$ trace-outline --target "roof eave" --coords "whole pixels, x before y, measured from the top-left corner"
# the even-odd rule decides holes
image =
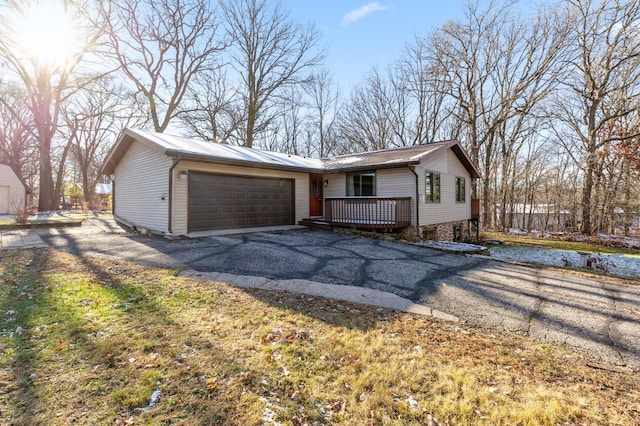
[[[325,174],[345,173],[352,172],[370,170],[390,169],[407,167],[410,166],[417,165],[420,163],[417,161],[403,161],[403,162],[384,164],[378,164],[358,166],[348,166],[332,168],[325,168],[323,172]]]
[[[101,174],[112,175],[117,165],[134,141],[138,141],[149,147],[175,159],[190,160],[214,164],[228,164],[249,167],[298,172],[331,174],[336,173],[353,172],[367,170],[391,169],[417,165],[438,154],[443,150],[451,149],[469,172],[472,178],[481,178],[480,173],[457,140],[452,140],[421,156],[416,160],[408,160],[385,164],[375,164],[329,168],[323,167],[299,166],[275,163],[265,163],[239,159],[231,159],[163,148],[154,141],[149,139],[142,134],[131,129],[125,128],[107,155],[101,169]]]
[[[451,147],[452,151],[456,154],[458,158],[468,170],[472,178],[477,179],[481,178],[481,174],[475,165],[468,156],[458,141]]]
[[[480,173],[474,164],[468,156],[458,140],[453,139],[445,143],[436,149],[424,154],[420,158],[421,163],[432,157],[439,155],[440,152],[444,150],[451,149],[460,161],[465,167],[469,173],[472,178],[476,179],[481,177]]]
[[[108,175],[112,175],[114,172],[117,165],[135,140],[143,144],[147,147],[157,151],[164,152],[164,148],[160,146],[154,141],[150,140],[140,133],[128,128],[123,129],[123,130],[113,146],[108,153],[101,168],[101,174]]]
[[[14,168],[11,164],[3,162],[0,162],[0,165],[4,165],[8,167],[14,174],[23,186],[27,194],[33,193],[33,188],[27,185],[26,181],[24,181],[21,175],[18,170],[14,169]]]
[[[257,168],[310,173],[323,173],[323,169],[321,169],[310,167],[287,165],[272,163],[266,163],[237,159],[221,158],[181,151],[179,150],[166,150],[165,154],[170,157],[181,160],[203,162],[213,164],[224,164]]]

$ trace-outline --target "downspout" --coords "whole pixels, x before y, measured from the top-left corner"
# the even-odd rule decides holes
[[[181,160],[180,156],[179,156],[173,160],[173,164],[169,170],[169,177],[168,206],[168,230],[171,235],[173,235],[172,224],[172,211],[173,177],[173,171],[178,164]]]
[[[416,229],[419,229],[419,188],[418,190],[419,184],[419,177],[416,171],[415,172],[415,167],[409,166],[408,165],[409,170],[415,175],[415,189],[416,211]]]

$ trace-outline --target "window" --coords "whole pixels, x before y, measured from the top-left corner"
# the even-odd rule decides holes
[[[455,184],[455,201],[459,203],[464,203],[465,201],[465,178],[463,177],[456,177]]]
[[[351,173],[347,175],[347,196],[376,196],[376,179],[375,171],[365,171],[367,172]]]
[[[426,172],[425,187],[425,201],[429,203],[440,203],[440,174],[432,172]]]
[[[453,241],[456,242],[462,241],[462,227],[459,225],[454,225],[453,228]]]

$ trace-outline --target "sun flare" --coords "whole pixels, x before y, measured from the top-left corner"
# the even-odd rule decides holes
[[[65,9],[60,2],[48,1],[32,5],[15,25],[21,41],[21,47],[27,56],[41,65],[50,66],[58,66],[63,65],[81,50],[79,26]]]

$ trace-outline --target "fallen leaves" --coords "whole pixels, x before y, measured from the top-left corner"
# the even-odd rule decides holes
[[[58,411],[67,424],[80,412],[87,413],[78,424],[167,424],[174,420],[196,424],[253,424],[260,421],[301,426],[320,424],[402,424],[423,425],[466,424],[500,418],[506,422],[545,423],[599,423],[606,418],[619,424],[633,424],[638,393],[631,384],[633,375],[585,367],[583,361],[560,357],[552,346],[543,350],[535,342],[462,324],[451,324],[385,310],[284,293],[236,289],[222,284],[190,281],[162,270],[123,263],[114,268],[112,259],[79,258],[56,252],[46,252],[46,274],[39,277],[48,294],[31,302],[23,298],[15,305],[5,304],[0,311],[6,335],[0,335],[0,389],[19,372],[21,381],[0,398],[0,415],[16,424],[46,424]],[[524,390],[532,397],[532,407],[544,407],[549,395],[563,402],[548,409],[522,410]],[[28,418],[15,410],[17,400],[27,400],[38,411]],[[24,383],[31,373],[39,377],[33,390],[33,395],[24,392]],[[157,379],[162,374],[162,397],[152,409],[147,404],[159,390]],[[32,288],[4,288],[7,292],[37,294]],[[28,321],[22,317],[25,303],[35,307]],[[29,351],[32,346],[47,359],[42,362]],[[12,334],[19,323],[24,329],[20,338]],[[16,275],[20,287],[28,279]],[[23,339],[30,329],[33,333],[32,340]],[[135,406],[149,410],[137,415]],[[575,401],[578,393],[586,405]]]
[[[118,426],[126,426],[133,425],[134,423],[134,417],[132,416],[126,416],[123,418],[118,418],[116,421],[115,425]]]
[[[206,379],[205,385],[208,392],[211,393],[217,390],[218,388],[218,384],[216,379],[214,378],[210,378]]]
[[[309,331],[305,330],[295,331],[297,330],[288,330],[286,331],[280,328],[274,328],[271,332],[266,335],[261,336],[261,343],[264,344],[274,343],[291,344],[297,341],[311,341],[312,337]]]

